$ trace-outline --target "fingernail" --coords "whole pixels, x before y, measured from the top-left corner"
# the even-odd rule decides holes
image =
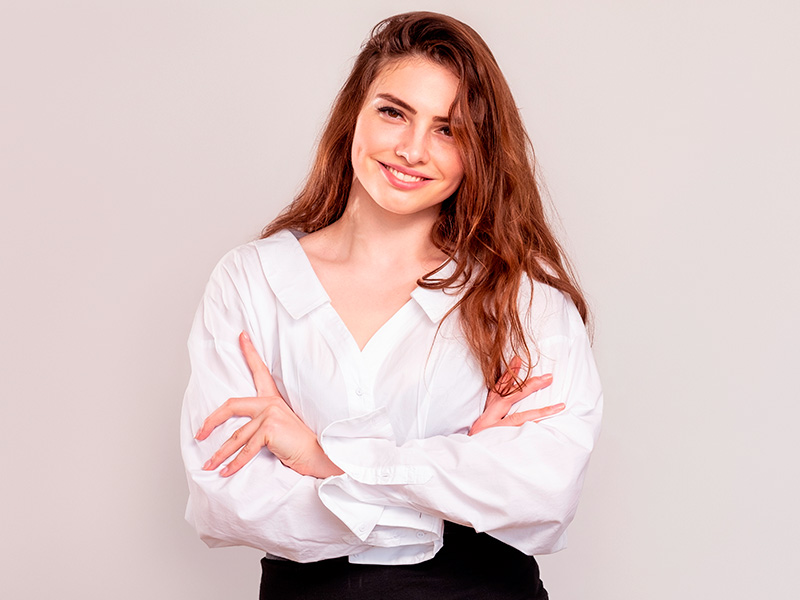
[[[247,332],[246,331],[242,331],[242,337],[247,341],[251,341],[249,336]]]
[[[203,470],[209,470],[211,466],[212,462],[210,458],[203,466]]]
[[[224,476],[223,477],[227,476],[229,469],[226,465],[220,472],[220,476]]]
[[[552,374],[546,374],[542,376],[544,380],[552,381],[553,377]]]
[[[200,439],[200,435],[202,431],[202,428],[196,432],[196,433],[194,437],[196,439]]]

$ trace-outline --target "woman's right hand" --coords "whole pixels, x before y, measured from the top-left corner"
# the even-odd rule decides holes
[[[228,458],[238,451],[237,455],[219,474],[224,477],[232,476],[265,447],[286,466],[300,474],[322,478],[343,473],[325,454],[318,442],[316,435],[287,404],[277,388],[267,366],[259,355],[248,334],[243,331],[239,338],[241,349],[254,380],[257,396],[244,398],[230,398],[207,417],[195,438],[200,441],[205,440],[214,429],[233,417],[247,416],[251,420],[238,429],[212,456],[203,466],[203,470],[214,470]]]
[[[565,404],[561,403],[541,408],[529,410],[508,414],[513,405],[529,395],[552,384],[552,374],[547,374],[527,379],[520,390],[503,397],[498,390],[505,390],[512,384],[522,365],[521,357],[515,356],[510,362],[508,371],[503,374],[489,393],[486,402],[484,411],[473,424],[468,435],[473,435],[489,428],[501,426],[519,426],[527,422],[537,422],[565,410]]]

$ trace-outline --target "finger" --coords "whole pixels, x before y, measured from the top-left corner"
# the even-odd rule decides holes
[[[507,370],[503,373],[494,386],[494,390],[502,391],[513,385],[516,375],[517,377],[522,365],[522,359],[518,355],[514,355],[508,365]]]
[[[554,405],[537,409],[532,409],[510,414],[497,423],[498,426],[519,426],[527,422],[538,422],[561,412],[566,408],[564,403]]]
[[[468,436],[471,436],[490,427],[491,426],[490,422],[486,419],[482,416],[477,419],[470,428],[468,432]]]
[[[522,398],[518,393],[513,393],[507,396],[502,395],[496,391],[490,391],[487,397],[484,410],[480,418],[491,424],[501,419],[506,416],[512,406]]]
[[[522,365],[522,361],[520,357],[515,355],[511,360],[506,371],[498,379],[493,387],[488,393],[486,407],[493,405],[496,401],[500,401],[505,397],[501,394],[510,388],[514,383],[516,375],[517,376]]]
[[[474,435],[486,429],[497,426],[518,426],[531,421],[537,422],[550,417],[566,409],[564,403],[557,404],[537,409],[532,409],[515,413],[504,415],[498,418],[493,418],[488,412],[484,412],[473,424],[469,431],[468,435]]]
[[[239,337],[240,347],[253,377],[258,396],[265,396],[280,395],[272,377],[266,365],[258,353],[247,333],[243,331]]]
[[[521,389],[503,398],[507,406],[516,403],[535,392],[545,388],[552,384],[553,379],[552,374],[544,374],[544,375],[528,378],[524,383]]]
[[[523,385],[521,390],[512,393],[507,396],[502,396],[492,391],[487,398],[486,407],[483,415],[493,421],[499,420],[506,416],[512,406],[533,393],[548,386],[552,383],[552,374],[541,375],[527,379]]]
[[[500,401],[491,404],[487,403],[486,407],[483,412],[473,425],[473,430],[478,424],[485,425],[484,428],[500,420],[507,415],[510,405]]]
[[[253,442],[251,437],[251,441],[244,445],[242,449],[230,463],[219,472],[222,477],[228,477],[236,473],[245,465],[253,459],[260,451],[263,446],[260,444]]]
[[[203,470],[214,470],[223,462],[251,440],[258,427],[258,423],[252,420],[235,431],[231,437],[222,444],[222,445],[203,466]]]
[[[552,373],[529,378],[524,382],[521,389],[506,396],[502,396],[497,389],[503,389],[503,381],[509,382],[512,371],[517,375],[523,363],[519,356],[514,356],[509,364],[509,368],[498,381],[495,387],[488,394],[483,413],[473,424],[468,435],[473,435],[482,430],[493,426],[506,417],[512,406],[531,394],[552,384]]]
[[[199,441],[205,440],[212,432],[215,428],[225,422],[229,419],[238,416],[246,416],[252,418],[260,412],[258,398],[230,398],[209,415],[204,421],[201,427],[194,437]]]

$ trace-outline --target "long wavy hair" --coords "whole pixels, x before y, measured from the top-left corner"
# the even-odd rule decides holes
[[[587,305],[564,253],[548,225],[534,169],[535,161],[532,147],[508,85],[488,46],[472,28],[449,16],[428,12],[412,12],[389,17],[376,25],[358,55],[353,68],[336,99],[318,144],[316,158],[304,185],[292,203],[262,231],[263,238],[283,229],[294,229],[310,233],[330,225],[343,215],[354,178],[351,151],[356,121],[373,81],[388,64],[411,57],[422,57],[447,68],[459,78],[457,94],[450,111],[450,127],[464,165],[464,177],[458,190],[443,202],[431,234],[433,244],[456,262],[455,271],[448,277],[437,277],[438,269],[423,276],[417,284],[427,288],[463,288],[460,300],[447,316],[457,309],[467,342],[480,364],[487,388],[492,389],[501,373],[507,370],[512,356],[518,355],[529,368],[533,362],[521,320],[518,299],[524,275],[558,289],[572,299],[585,323],[588,316]],[[513,384],[499,391],[506,394],[520,387],[523,381],[516,376]]]

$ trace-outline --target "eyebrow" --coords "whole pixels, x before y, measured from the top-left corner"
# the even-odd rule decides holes
[[[379,93],[376,97],[386,100],[395,104],[399,106],[413,115],[417,115],[417,111],[410,105],[404,101],[397,97],[391,94],[385,93]],[[433,121],[446,123],[450,121],[448,117],[437,116],[433,118]]]

